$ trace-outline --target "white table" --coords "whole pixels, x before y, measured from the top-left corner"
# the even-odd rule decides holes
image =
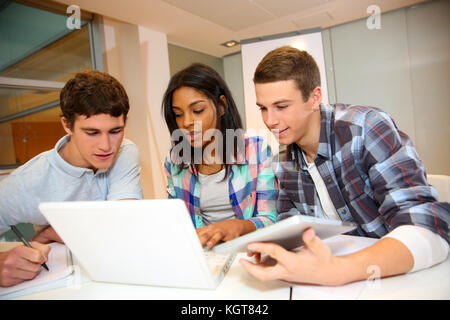
[[[221,283],[215,290],[187,289],[103,283],[90,281],[83,270],[78,270],[80,278],[68,282],[60,288],[51,288],[38,292],[17,297],[14,299],[120,299],[191,300],[289,300],[291,295],[292,300],[311,299],[450,299],[450,258],[438,265],[431,268],[413,273],[372,281],[361,281],[338,287],[299,285],[292,286],[292,297],[291,293],[291,285],[282,281],[263,282],[254,278],[244,271],[238,262],[239,258],[246,257],[246,254],[239,254],[235,259],[230,269]],[[326,240],[334,254],[341,255],[350,253],[372,245],[377,239],[341,235]]]
[[[337,287],[302,285],[293,286],[292,291],[292,300],[315,299],[347,299],[352,300],[359,299],[363,300],[382,299],[394,299],[398,300],[405,299],[450,299],[450,256],[447,260],[431,268],[407,274],[386,278],[367,281],[361,281]],[[348,236],[337,236],[326,241],[330,246],[334,254],[340,255],[350,253],[371,245],[378,240],[374,239]]]
[[[89,280],[83,270],[81,270],[81,285],[76,285],[77,281],[69,281],[69,285],[60,288],[43,291],[23,296],[17,297],[14,299],[124,299],[132,299],[136,300],[145,299],[170,300],[267,300],[289,300],[290,294],[290,285],[284,282],[278,281],[264,283],[250,276],[240,265],[238,261],[240,257],[246,257],[246,254],[239,254],[235,259],[232,265],[222,281],[215,290],[173,288],[106,283],[96,282]]]

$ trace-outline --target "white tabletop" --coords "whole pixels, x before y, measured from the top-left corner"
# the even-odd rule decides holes
[[[395,299],[400,300],[405,299],[450,299],[450,256],[447,260],[431,268],[407,274],[381,279],[373,279],[369,281],[361,281],[337,287],[302,285],[293,286],[292,295],[292,300],[315,299],[347,299],[351,300],[360,299],[364,300],[379,299]],[[347,254],[361,249],[375,243],[377,239],[347,236],[338,236],[325,240],[331,248],[334,254],[339,255]]]
[[[337,287],[302,285],[292,286],[292,297],[290,284],[280,281],[262,282],[249,275],[239,264],[239,258],[246,258],[246,254],[239,254],[234,261],[230,269],[218,287],[213,290],[170,288],[160,287],[104,283],[91,281],[83,270],[77,269],[74,276],[55,285],[46,287],[41,287],[39,292],[12,297],[16,299],[121,299],[190,300],[276,300],[331,299],[450,299],[450,258],[440,264],[428,269],[408,274],[371,281],[361,281]],[[377,239],[341,235],[325,240],[335,255],[347,254],[367,247],[375,243]]]
[[[88,279],[83,270],[77,270],[82,273],[80,278],[67,280],[61,288],[53,289],[17,297],[14,299],[124,299],[133,299],[137,300],[142,299],[149,299],[168,300],[172,299],[181,300],[278,300],[289,300],[290,294],[290,285],[280,281],[269,282],[265,283],[257,280],[244,271],[238,262],[239,258],[246,257],[246,254],[239,254],[235,259],[232,265],[222,281],[215,290],[171,288],[163,287],[131,285],[95,282]]]

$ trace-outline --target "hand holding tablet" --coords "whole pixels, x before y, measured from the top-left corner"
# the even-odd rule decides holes
[[[325,239],[335,235],[346,233],[356,228],[356,224],[352,223],[333,220],[328,220],[309,216],[297,215],[285,219],[265,228],[260,229],[240,237],[224,243],[217,245],[211,249],[217,253],[227,253],[246,252],[248,244],[252,242],[268,242],[275,243],[288,250],[294,249],[303,245],[302,235],[305,230],[309,228],[313,228],[317,236],[321,239]]]

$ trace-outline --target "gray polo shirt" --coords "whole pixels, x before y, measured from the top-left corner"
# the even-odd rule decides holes
[[[84,201],[107,200],[117,200],[129,198],[142,199],[142,191],[140,183],[140,175],[139,152],[137,146],[129,140],[124,139],[119,150],[119,153],[113,166],[105,170],[98,170],[95,174],[92,169],[75,167],[66,162],[57,151],[70,141],[67,134],[58,141],[54,149],[41,153],[14,171],[6,178],[0,181],[0,235],[8,230],[10,225],[26,222],[41,225],[49,224],[38,208],[39,202],[60,201]]]

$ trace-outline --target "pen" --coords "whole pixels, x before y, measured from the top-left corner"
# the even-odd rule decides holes
[[[19,230],[16,226],[12,225],[11,228],[12,230],[16,235],[23,243],[23,244],[29,248],[33,248],[23,236]],[[45,261],[41,266],[47,270],[48,272],[49,270],[49,269],[45,263]]]

